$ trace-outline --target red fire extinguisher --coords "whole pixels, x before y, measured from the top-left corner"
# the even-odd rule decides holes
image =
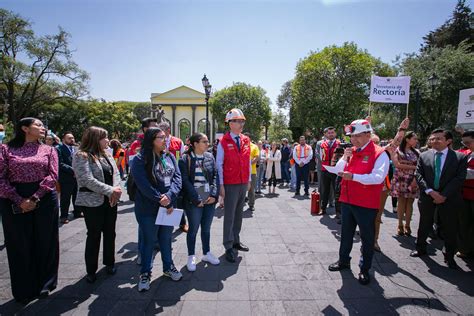
[[[316,189],[312,191],[311,196],[311,215],[318,215],[320,211],[320,194],[317,189]]]

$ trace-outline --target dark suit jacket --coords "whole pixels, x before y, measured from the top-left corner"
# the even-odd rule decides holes
[[[461,189],[466,176],[467,168],[467,159],[465,155],[461,153],[452,150],[448,150],[445,162],[442,169],[441,174],[439,188],[437,191],[446,198],[446,203],[462,201],[462,193]],[[418,161],[416,172],[416,179],[420,189],[420,200],[425,199],[432,199],[424,191],[428,189],[434,189],[435,167],[435,150],[429,150],[422,153]]]
[[[70,182],[74,183],[76,180],[74,176],[74,171],[72,167],[72,158],[73,158],[72,154],[70,150],[66,145],[62,144],[61,144],[56,147],[56,148],[58,152],[59,164],[59,182]]]

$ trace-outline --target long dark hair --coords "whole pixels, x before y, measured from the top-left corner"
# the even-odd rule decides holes
[[[122,145],[119,140],[116,139],[112,139],[109,144],[110,146],[113,150],[113,157],[114,155],[114,158],[117,153],[117,152],[121,147],[122,149]]]
[[[80,150],[89,154],[93,157],[94,160],[98,159],[100,156],[105,154],[105,151],[101,148],[100,143],[101,140],[108,137],[108,131],[100,127],[92,126],[87,128],[84,133],[81,140],[81,144],[79,148]]]
[[[161,128],[154,127],[150,127],[152,128],[148,128],[144,135],[144,138],[142,142],[141,151],[141,155],[143,156],[145,164],[145,168],[147,176],[150,182],[156,185],[157,181],[155,177],[154,168],[155,155],[154,148],[154,141],[158,133],[162,132]]]
[[[205,134],[201,133],[194,133],[191,137],[190,135],[189,141],[190,143],[188,148],[186,152],[187,154],[194,153],[195,148],[194,147],[194,143],[199,143],[202,138],[206,136]]]
[[[399,151],[404,154],[402,155],[405,156],[406,154],[405,149],[407,144],[407,140],[411,139],[412,137],[416,136],[416,133],[414,131],[410,131],[406,133],[401,142],[399,146]],[[410,150],[418,157],[419,157],[419,153],[418,152],[415,148],[411,147]]]
[[[18,148],[23,146],[26,140],[26,134],[22,129],[22,127],[30,127],[36,120],[40,121],[39,119],[32,117],[26,117],[19,120],[15,127],[15,135],[13,139],[8,142],[8,146],[14,148]]]

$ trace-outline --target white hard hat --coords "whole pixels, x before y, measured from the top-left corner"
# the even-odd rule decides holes
[[[234,108],[227,112],[225,120],[225,122],[229,122],[231,120],[246,120],[246,119],[242,111],[239,109]]]
[[[362,133],[367,132],[372,132],[373,130],[370,123],[367,120],[363,119],[359,119],[354,121],[349,125],[345,126],[345,131],[346,135],[353,135]]]

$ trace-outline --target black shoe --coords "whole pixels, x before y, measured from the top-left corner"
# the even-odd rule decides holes
[[[337,224],[341,225],[342,224],[342,220],[341,219],[337,219],[336,222]]]
[[[235,263],[236,261],[235,253],[234,252],[233,248],[229,248],[231,249],[227,249],[225,253],[225,257],[228,262]]]
[[[350,264],[344,264],[339,261],[338,261],[334,263],[329,265],[328,269],[333,272],[336,271],[340,271],[346,269],[350,269]]]
[[[74,213],[73,217],[76,219],[78,218],[82,218],[85,216],[81,213]]]
[[[233,248],[240,251],[248,252],[249,250],[249,248],[243,244],[242,243],[238,243],[233,245]]]
[[[294,194],[294,196],[300,196],[300,192],[296,191]]]
[[[366,285],[370,283],[370,276],[368,272],[363,272],[359,273],[359,277],[358,280],[360,284],[365,285]]]
[[[106,266],[106,273],[110,275],[115,275],[117,271],[117,268],[113,265],[109,265],[111,266]]]
[[[96,274],[95,273],[93,274],[87,274],[86,276],[86,280],[87,282],[92,284],[93,283],[97,280]]]
[[[415,250],[411,252],[410,255],[412,257],[418,257],[423,256],[427,254],[427,252],[423,250]]]
[[[309,196],[309,192],[307,191],[305,191],[304,196]]]
[[[455,270],[460,270],[460,268],[454,259],[449,259],[447,263],[449,268]]]
[[[255,207],[249,207],[249,209],[252,213],[253,212],[255,211]]]

